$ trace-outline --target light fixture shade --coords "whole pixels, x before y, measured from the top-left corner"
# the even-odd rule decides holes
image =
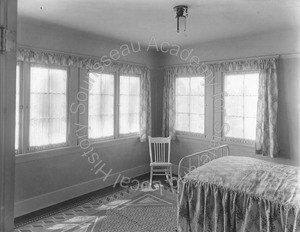
[[[176,13],[177,25],[177,32],[179,33],[186,32],[186,19],[188,15],[188,7],[184,5],[178,5],[180,6],[175,6],[174,9]]]
[[[180,33],[186,32],[186,17],[184,16],[180,17],[178,17],[178,20],[177,24],[178,24],[177,28],[177,32]]]

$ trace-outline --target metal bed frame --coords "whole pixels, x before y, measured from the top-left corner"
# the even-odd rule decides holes
[[[180,160],[178,167],[178,182],[177,186],[179,186],[179,182],[186,173],[184,175],[180,175],[183,169],[187,169],[188,171],[189,172],[196,168],[205,164],[213,160],[221,157],[226,156],[229,156],[229,146],[226,144],[220,146],[209,149],[191,154],[184,157]],[[188,160],[188,168],[182,165]],[[226,148],[226,152],[224,156],[224,153],[223,150],[225,150]],[[193,159],[197,161],[192,163]],[[197,163],[197,166],[195,166],[195,163]]]

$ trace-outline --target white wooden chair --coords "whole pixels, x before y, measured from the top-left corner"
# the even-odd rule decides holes
[[[166,175],[167,181],[169,181],[169,183],[171,187],[173,186],[172,177],[172,164],[170,161],[170,155],[171,141],[170,137],[152,137],[148,136],[149,143],[150,165],[150,186],[151,188],[152,184],[153,175]]]

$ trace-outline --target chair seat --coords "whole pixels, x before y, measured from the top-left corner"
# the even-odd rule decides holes
[[[152,162],[151,164],[150,162],[150,167],[154,167],[156,166],[159,167],[157,166],[163,167],[167,167],[172,166],[172,163],[166,162]]]

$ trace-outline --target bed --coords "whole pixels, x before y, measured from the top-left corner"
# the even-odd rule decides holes
[[[177,215],[179,232],[259,232],[300,232],[300,168],[286,165],[282,165],[253,158],[238,156],[230,156],[228,145],[223,145],[218,147],[184,157],[179,163],[178,176],[178,206]],[[186,168],[191,168],[187,171],[183,173]]]

